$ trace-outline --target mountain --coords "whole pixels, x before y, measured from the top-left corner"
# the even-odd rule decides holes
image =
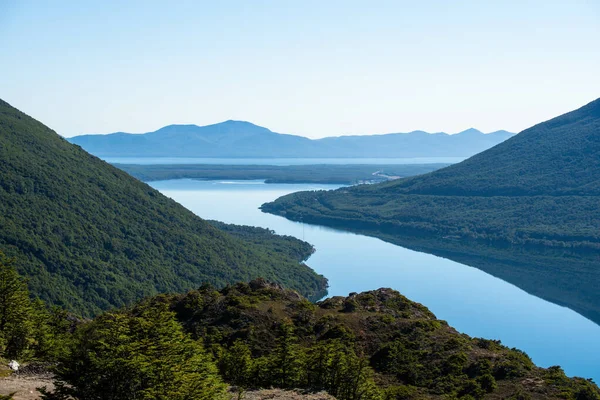
[[[457,164],[427,174],[375,185],[365,185],[329,192],[295,193],[263,206],[263,210],[296,219],[324,224],[332,224],[401,235],[422,235],[493,241],[498,242],[592,248],[600,248],[600,170],[600,98],[579,109],[534,126],[498,145]]]
[[[312,298],[320,298],[325,292],[326,280],[300,262],[310,254],[301,243],[294,244],[262,233],[253,243],[240,237],[251,235],[232,228],[227,232],[221,231],[149,186],[69,143],[44,125],[0,100],[0,250],[10,256],[18,256],[20,273],[27,277],[32,294],[85,316],[93,315],[102,310],[131,303],[137,299],[161,292],[185,291],[207,282],[220,286],[261,276],[294,288]],[[288,245],[297,247],[301,255],[294,257],[280,249]]]
[[[422,131],[415,131],[408,133],[396,133],[377,135],[331,137],[317,140],[319,143],[332,149],[333,154],[339,157],[451,157],[467,157],[487,149],[515,135],[505,131],[501,131],[485,134],[478,130],[472,128],[455,134],[437,133],[432,134]]]
[[[600,98],[581,108],[530,128],[511,139],[460,163],[427,175],[395,182],[384,189],[405,193],[418,194],[478,196],[538,196],[542,195],[559,196],[573,195],[592,196],[600,196]]]
[[[431,134],[421,131],[376,135],[331,137],[315,140],[299,136],[276,133],[248,122],[230,120],[220,123],[206,126],[186,125],[170,125],[153,132],[142,134],[116,133],[104,135],[85,135],[73,137],[69,141],[100,157],[256,157],[270,158],[275,157],[334,158],[379,157],[438,157],[445,156],[466,157],[480,152],[505,140],[514,135],[505,131],[499,131],[488,134],[472,129],[453,135],[442,133]]]

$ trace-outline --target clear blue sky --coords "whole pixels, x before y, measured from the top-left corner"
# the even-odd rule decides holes
[[[230,119],[248,120],[276,131],[314,137],[345,134],[397,132],[417,130],[457,132],[472,126],[484,131],[503,129],[518,131],[600,97],[600,0],[441,1],[261,0],[229,1],[122,1],[0,0],[0,97],[64,135],[120,131],[147,132],[172,123],[208,124]]]

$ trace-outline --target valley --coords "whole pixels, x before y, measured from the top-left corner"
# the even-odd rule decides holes
[[[595,259],[523,249],[504,249],[491,247],[451,246],[442,241],[427,240],[399,241],[394,244],[357,232],[292,221],[262,212],[257,208],[263,203],[292,192],[336,189],[337,185],[299,184],[265,184],[260,181],[197,181],[185,180],[153,181],[152,186],[194,212],[209,218],[236,224],[258,226],[274,230],[278,234],[295,236],[314,245],[316,250],[306,263],[329,279],[329,296],[346,296],[350,293],[389,287],[396,289],[411,299],[425,305],[455,328],[472,336],[503,340],[504,344],[524,350],[541,366],[561,365],[569,375],[578,375],[598,379],[596,361],[600,354],[596,339],[600,334],[598,318]],[[559,270],[562,265],[584,265],[589,261],[591,276],[581,279],[575,276],[566,284]],[[550,276],[539,272],[542,266],[557,273]]]
[[[0,98],[0,400],[600,400],[600,102],[599,1],[453,2],[241,1],[209,2],[84,1],[48,2],[0,0]]]

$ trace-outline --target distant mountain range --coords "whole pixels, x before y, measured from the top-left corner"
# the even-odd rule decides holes
[[[376,135],[348,136],[330,137],[314,140],[300,136],[277,133],[248,122],[228,120],[224,122],[206,126],[188,125],[170,125],[153,132],[138,134],[120,132],[109,134],[82,135],[67,139],[72,143],[76,144],[92,154],[103,157],[244,157],[269,158],[274,157],[307,158],[436,157],[467,157],[485,150],[515,135],[503,130],[485,134],[472,128],[456,134],[438,133],[432,134],[422,131]]]

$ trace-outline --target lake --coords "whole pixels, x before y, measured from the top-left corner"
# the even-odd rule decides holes
[[[303,165],[331,164],[336,165],[361,164],[365,165],[406,164],[433,164],[437,163],[446,164],[458,163],[466,159],[465,157],[432,157],[410,158],[196,158],[174,157],[100,157],[105,161],[114,164],[139,164],[143,165],[162,164],[200,164],[223,165],[273,165],[280,166]]]
[[[536,364],[545,367],[560,364],[568,375],[593,378],[600,383],[600,326],[569,309],[546,301],[529,294],[513,285],[474,268],[434,255],[414,251],[370,237],[332,229],[293,222],[277,216],[263,213],[258,209],[260,205],[283,195],[302,190],[335,189],[339,185],[293,184],[265,184],[260,181],[212,181],[173,180],[153,182],[151,185],[205,219],[214,219],[230,223],[258,226],[271,229],[280,234],[291,235],[309,242],[318,250],[306,263],[329,279],[329,295],[344,295],[388,286],[397,290],[412,300],[424,304],[441,319],[446,320],[459,331],[473,336],[500,340],[506,345],[524,350]]]

